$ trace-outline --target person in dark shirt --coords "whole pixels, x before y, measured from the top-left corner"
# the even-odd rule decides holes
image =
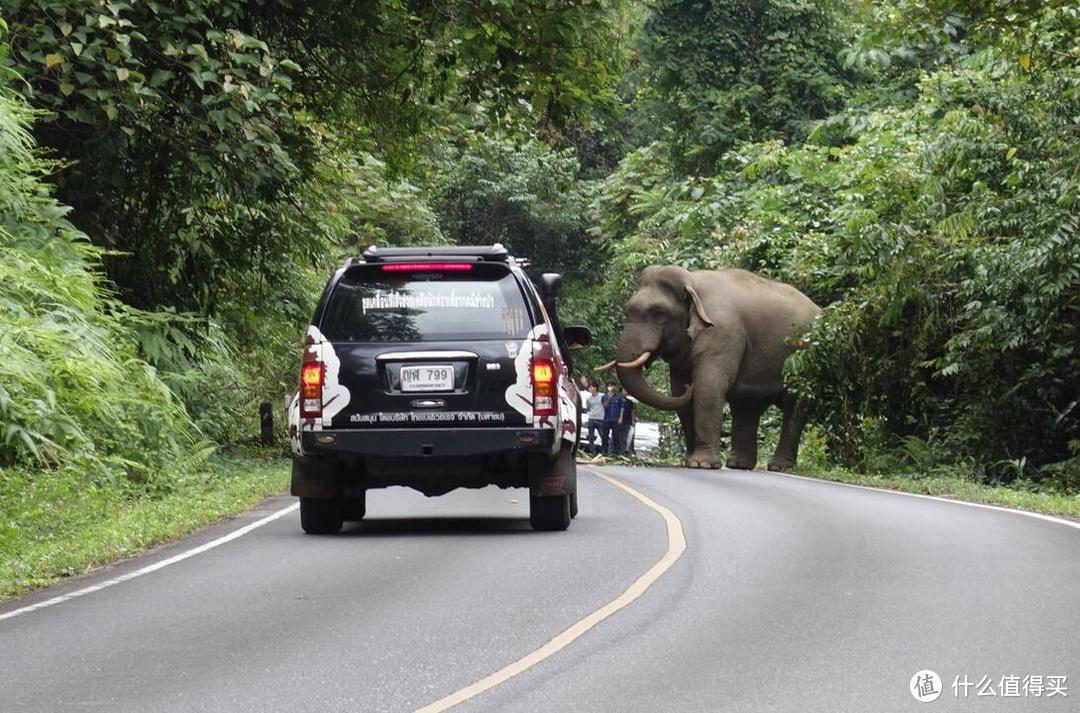
[[[622,409],[623,398],[616,389],[616,384],[608,381],[607,392],[604,397],[604,417],[601,438],[602,451],[606,455],[618,455],[620,452],[618,440],[618,424]]]
[[[636,421],[635,404],[630,398],[628,391],[624,386],[621,390],[622,403],[618,425],[618,439],[619,452],[625,454],[631,454],[634,452],[631,434]]]

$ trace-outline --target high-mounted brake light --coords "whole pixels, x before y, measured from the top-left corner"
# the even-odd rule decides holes
[[[325,376],[325,367],[320,361],[306,360],[302,366],[300,378],[300,407],[301,417],[322,417],[322,393]]]
[[[535,416],[544,417],[556,415],[556,371],[554,362],[550,357],[538,356],[533,358],[531,371],[533,387],[533,410]]]
[[[429,263],[390,263],[382,265],[382,271],[388,272],[440,271],[453,272],[460,272],[471,271],[474,266],[470,263],[431,262]]]

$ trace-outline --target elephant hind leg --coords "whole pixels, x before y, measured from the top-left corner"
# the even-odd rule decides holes
[[[769,471],[789,471],[794,468],[797,458],[800,438],[808,417],[808,409],[805,403],[794,394],[789,392],[785,391],[782,397],[781,402],[783,417],[780,438],[775,452],[768,464]]]
[[[765,400],[730,400],[732,419],[732,448],[726,464],[729,469],[752,469],[756,467],[758,450],[758,437],[759,425],[762,414],[769,404]]]

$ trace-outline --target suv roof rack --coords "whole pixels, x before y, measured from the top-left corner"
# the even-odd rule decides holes
[[[439,259],[452,258],[480,262],[497,262],[515,264],[519,262],[513,258],[501,243],[488,246],[446,246],[424,247],[382,247],[372,246],[363,252],[364,261],[370,263],[392,262],[408,260]]]

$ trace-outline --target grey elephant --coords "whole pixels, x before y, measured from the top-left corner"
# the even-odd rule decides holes
[[[720,464],[718,445],[725,403],[730,403],[732,415],[732,448],[727,463],[728,468],[750,469],[756,466],[758,429],[761,416],[768,406],[778,404],[784,412],[779,443],[768,465],[770,470],[790,470],[796,462],[799,441],[807,416],[805,405],[783,385],[782,373],[785,360],[793,350],[792,340],[810,328],[821,309],[797,289],[741,269],[689,270],[676,266],[649,266],[641,272],[638,288],[625,304],[626,319],[615,360],[599,369],[616,366],[619,378],[630,393],[648,405],[677,412],[686,440],[687,466],[716,469]],[[672,396],[660,393],[647,383],[641,370],[660,357],[670,365]]]

